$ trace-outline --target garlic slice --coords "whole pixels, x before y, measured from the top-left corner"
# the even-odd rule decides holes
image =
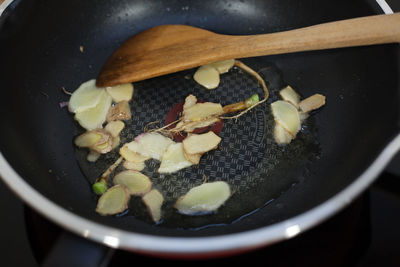
[[[131,195],[138,196],[139,196],[143,195],[151,190],[152,184],[149,178],[145,175],[137,171],[131,170],[125,170],[115,175],[114,180],[113,179],[114,184],[119,184],[123,185],[127,188]]]
[[[161,193],[156,189],[152,189],[151,191],[145,194],[142,198],[142,199],[148,210],[154,222],[158,222],[161,220],[162,214],[161,208],[163,203],[164,199]]]
[[[204,87],[208,89],[214,89],[219,86],[220,80],[220,75],[218,71],[213,66],[209,65],[204,65],[200,67],[199,67],[195,73],[193,77],[195,81]]]
[[[128,191],[124,186],[120,185],[115,185],[107,190],[99,199],[96,208],[96,212],[104,216],[107,215],[112,215],[117,214],[122,212],[128,208],[128,203],[130,199],[130,195]]]
[[[129,101],[132,99],[133,91],[133,85],[130,83],[125,83],[127,84],[116,85],[118,86],[106,87],[106,89],[107,93],[111,96],[114,102]]]
[[[300,119],[298,110],[291,104],[288,102],[280,100],[273,102],[271,105],[272,112],[276,122],[280,124],[290,135],[294,138],[300,129],[301,127]]]
[[[193,164],[189,161],[188,161],[184,154],[182,143],[173,143],[168,146],[168,147],[164,153],[163,153],[161,162],[160,166],[158,170],[159,173],[172,173],[184,168],[191,166]]]
[[[70,112],[74,113],[81,112],[94,107],[99,103],[101,96],[105,89],[96,87],[96,81],[97,80],[93,79],[88,81],[81,84],[72,94],[68,103],[68,108]]]
[[[215,182],[205,183],[189,190],[185,195],[180,197],[175,204],[175,207],[180,213],[188,215],[198,215],[211,212],[217,210],[220,206],[224,204],[227,199],[231,196],[231,191],[229,186],[226,182],[220,181]]]
[[[96,106],[85,110],[81,112],[77,112],[75,115],[75,118],[79,123],[82,127],[88,130],[92,130],[97,128],[101,128],[106,119],[107,114],[111,106],[112,99],[103,89],[101,95],[101,96],[99,101]]]

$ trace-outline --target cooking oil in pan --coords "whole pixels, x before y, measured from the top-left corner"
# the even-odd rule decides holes
[[[222,130],[219,135],[222,139],[218,149],[209,152],[202,156],[200,163],[172,174],[158,174],[159,161],[153,160],[146,161],[146,167],[142,172],[150,178],[153,184],[164,196],[162,227],[197,229],[233,223],[263,207],[298,183],[305,167],[317,157],[319,149],[316,141],[314,121],[312,117],[306,120],[303,128],[289,145],[283,146],[276,144],[272,134],[275,123],[270,110],[270,103],[279,99],[278,93],[285,85],[278,69],[272,65],[255,63],[251,67],[259,70],[266,81],[270,92],[270,100],[242,116],[237,120],[228,120],[224,122]],[[132,140],[143,131],[146,124],[156,121],[164,121],[167,113],[175,105],[183,101],[187,95],[193,94],[200,100],[219,103],[223,105],[241,101],[256,93],[263,97],[263,91],[252,77],[237,68],[221,76],[220,86],[214,90],[206,90],[192,80],[184,77],[193,74],[194,70],[173,74],[136,83],[134,96],[131,104],[132,120],[126,122],[126,126],[121,135],[121,145]],[[199,216],[180,215],[173,207],[177,199],[191,188],[203,183],[205,179],[209,182],[222,180],[228,182],[233,193],[231,197],[217,212]],[[87,163],[86,152],[82,150],[77,150],[77,157],[82,170],[90,184],[109,166],[119,157],[117,150],[102,156],[96,163]],[[131,216],[151,223],[150,216],[139,198],[132,198],[128,211],[121,216]],[[115,172],[121,171],[123,167],[118,167]]]

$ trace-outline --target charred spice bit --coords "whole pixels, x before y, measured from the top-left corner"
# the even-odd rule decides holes
[[[47,98],[45,99],[49,99],[49,95],[46,93],[42,91],[39,92]]]

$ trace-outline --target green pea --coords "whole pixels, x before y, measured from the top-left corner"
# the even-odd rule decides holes
[[[101,180],[93,184],[92,187],[93,190],[96,194],[101,195],[107,190],[107,185],[105,180],[101,179]]]

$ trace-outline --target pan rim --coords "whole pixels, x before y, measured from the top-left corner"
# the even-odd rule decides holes
[[[267,226],[243,232],[217,236],[199,237],[171,237],[143,234],[122,230],[95,222],[75,214],[51,201],[32,187],[13,169],[1,152],[0,155],[0,175],[4,182],[23,200],[30,206],[47,218],[66,229],[82,237],[98,242],[107,246],[141,253],[171,255],[190,255],[224,253],[266,246],[295,236],[321,223],[334,215],[348,205],[370,185],[400,149],[400,132],[385,147],[370,166],[349,186],[319,205],[301,214],[286,220]]]
[[[295,236],[321,223],[334,215],[348,205],[370,185],[400,149],[400,133],[388,143],[370,166],[350,185],[321,204],[299,215],[275,224],[248,231],[219,236],[203,237],[164,237],[135,233],[100,224],[75,214],[52,202],[28,184],[11,166],[0,151],[0,177],[10,189],[32,208],[55,223],[80,236],[103,244],[110,247],[129,250],[142,253],[164,255],[180,255],[207,254],[243,250],[266,246]],[[393,12],[385,0],[375,0],[387,15]],[[16,0],[5,0],[0,6],[0,17],[7,7]]]

